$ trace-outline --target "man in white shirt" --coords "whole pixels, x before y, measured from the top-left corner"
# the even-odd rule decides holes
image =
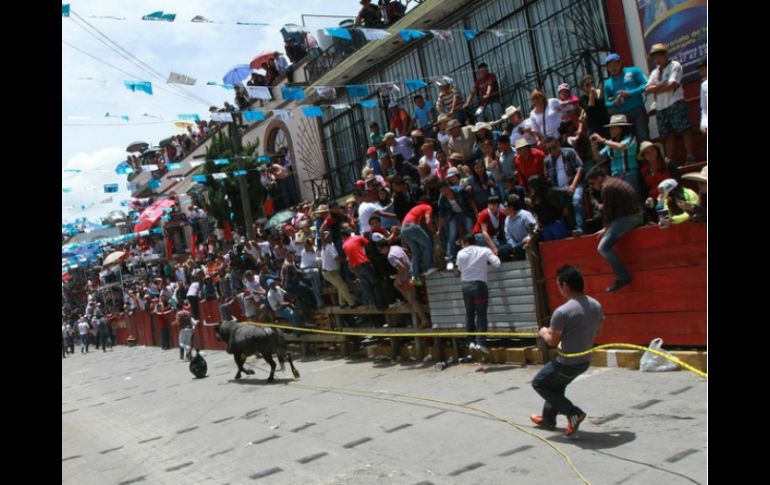
[[[307,238],[304,243],[301,253],[300,269],[305,279],[309,281],[317,302],[317,308],[323,307],[324,303],[321,294],[321,280],[319,267],[320,261],[318,257],[316,248],[314,246],[311,238]]]
[[[376,204],[374,192],[370,191],[367,191],[362,194],[363,201],[359,206],[358,210],[360,230],[358,235],[363,235],[368,232],[371,232],[370,219],[376,215],[381,217],[396,218],[395,214],[380,210],[380,207]]]
[[[415,156],[412,138],[407,136],[402,136],[396,137],[395,133],[389,132],[384,135],[383,141],[392,156],[398,154],[402,155],[403,159],[406,161],[411,161]]]
[[[498,269],[501,265],[501,260],[487,247],[475,246],[473,234],[468,234],[463,239],[463,249],[457,254],[457,266],[461,274],[463,297],[466,313],[466,332],[487,332],[487,324],[488,288],[487,284],[488,276],[487,263]],[[472,337],[468,338],[470,351],[477,350],[489,355],[489,351],[485,345],[485,337],[476,335],[475,344]]]
[[[280,317],[287,319],[294,325],[299,325],[299,320],[295,312],[291,303],[287,302],[285,298],[286,292],[284,289],[277,285],[276,281],[272,278],[267,280],[267,282],[269,289],[267,296],[270,308]]]
[[[80,321],[78,323],[78,330],[80,341],[81,353],[87,353],[88,351],[90,340],[89,325],[86,321],[85,317],[81,317]]]
[[[339,297],[339,307],[344,308],[350,307],[352,308],[356,306],[355,298],[351,294],[347,283],[342,277],[340,272],[341,266],[340,262],[343,260],[334,244],[333,238],[330,231],[324,231],[323,236],[323,244],[321,254],[322,277],[337,289]]]
[[[243,283],[244,289],[242,293],[238,296],[239,302],[241,305],[245,316],[247,320],[254,320],[257,318],[259,306],[262,302],[265,296],[265,292],[255,277],[253,272],[249,270],[244,273]]]
[[[657,66],[650,74],[645,92],[654,96],[656,105],[656,115],[659,135],[665,139],[665,152],[669,156],[675,152],[675,137],[678,132],[683,136],[687,155],[686,164],[695,162],[693,141],[690,122],[681,84],[683,69],[681,64],[670,59],[667,54],[667,47],[663,44],[654,44],[651,49],[649,56]],[[638,144],[645,140],[637,140]]]

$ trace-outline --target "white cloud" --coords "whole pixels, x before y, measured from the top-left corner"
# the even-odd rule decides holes
[[[235,64],[247,63],[257,54],[266,50],[283,50],[283,42],[279,30],[286,23],[302,24],[301,14],[346,15],[355,16],[361,5],[351,0],[296,0],[292,2],[275,2],[271,0],[222,0],[215,2],[200,0],[142,0],[131,3],[112,1],[80,0],[72,5],[71,10],[163,75],[164,82],[171,70],[198,78],[198,84],[188,89],[213,104],[221,106],[225,100],[232,102],[232,91],[205,85],[211,80],[220,82],[226,71]],[[103,215],[119,206],[118,202],[130,196],[125,188],[125,176],[115,174],[114,168],[126,155],[123,148],[136,139],[154,143],[178,132],[171,122],[141,125],[132,123],[158,120],[140,117],[143,112],[174,119],[178,113],[206,113],[209,105],[156,89],[153,96],[128,91],[123,84],[123,80],[151,80],[154,87],[165,84],[128,61],[75,24],[76,19],[62,18],[62,39],[67,42],[131,74],[122,73],[63,44],[62,53],[62,168],[96,167],[105,162],[107,172],[85,171],[75,176],[63,174],[62,187],[72,187],[72,193],[62,195],[62,206],[75,206],[74,212],[62,210],[62,218]],[[178,14],[174,23],[140,21],[142,16],[157,10]],[[97,202],[108,197],[101,188],[105,183],[118,183],[121,191],[114,197],[115,203],[102,205]],[[337,24],[340,19],[308,17],[307,24],[313,29]],[[224,24],[194,24],[189,21],[197,14]],[[105,112],[130,116],[130,122],[104,117]],[[235,25],[236,21],[271,23],[269,27]],[[90,15],[126,17],[125,21],[91,19]],[[67,126],[75,123],[106,123],[112,126]],[[78,212],[81,206],[94,201],[98,204],[84,213]],[[67,116],[90,116],[90,120],[67,120]],[[107,80],[107,84],[79,79],[85,77]],[[88,187],[99,187],[95,192]]]

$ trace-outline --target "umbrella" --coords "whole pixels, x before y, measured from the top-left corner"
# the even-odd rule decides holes
[[[122,251],[117,251],[108,255],[103,261],[102,266],[108,266],[116,263],[124,259],[127,255],[127,253]]]
[[[269,59],[274,57],[274,51],[265,51],[258,55],[250,62],[249,66],[253,69],[260,69],[263,63],[267,63]]]
[[[172,142],[175,138],[175,136],[171,136],[159,142],[159,146],[160,148],[164,148],[172,144]]]
[[[292,219],[295,214],[295,212],[291,210],[282,210],[271,217],[264,229],[268,229],[279,226],[283,224]]]
[[[126,149],[127,152],[138,152],[148,148],[149,144],[145,142],[141,141],[135,141],[130,144]]]
[[[251,72],[251,66],[244,64],[240,64],[235,66],[223,76],[223,82],[225,84],[234,85],[239,84],[250,76]]]
[[[185,130],[189,127],[194,125],[194,123],[187,121],[177,121],[173,123],[175,127]]]
[[[152,147],[154,148],[149,148],[143,151],[141,155],[144,157],[154,155],[161,151],[159,147]]]

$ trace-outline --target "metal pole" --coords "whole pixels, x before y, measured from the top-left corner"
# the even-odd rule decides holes
[[[246,181],[246,177],[240,176],[238,180],[243,209],[244,221],[246,228],[246,232],[249,239],[253,240],[255,237],[252,221],[251,205]],[[232,143],[238,170],[244,170],[244,157],[241,156],[242,148],[242,142],[240,132],[240,127],[242,120],[240,113],[233,113],[234,122],[229,126]]]

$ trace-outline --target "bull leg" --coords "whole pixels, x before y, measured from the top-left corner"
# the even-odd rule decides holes
[[[285,355],[290,365],[292,372],[292,373],[295,378],[299,378],[300,374],[293,364],[293,360],[290,353],[287,352]]]
[[[283,355],[279,352],[278,351],[277,355],[280,366],[280,369],[278,369],[282,372],[284,372],[285,368],[285,359]]]
[[[255,373],[254,370],[243,367],[243,372],[248,375],[252,375]],[[244,354],[242,356],[242,361],[244,364],[248,357],[248,355]]]
[[[246,360],[241,358],[241,355],[236,353],[235,355],[234,353],[234,358],[238,371],[235,376],[236,381],[237,380],[241,378],[241,373],[243,370],[242,364]]]
[[[269,383],[274,381],[274,375],[276,367],[276,364],[272,357],[271,353],[267,352],[264,352],[263,355],[264,360],[270,365],[271,371],[270,369],[270,374],[267,380]]]

